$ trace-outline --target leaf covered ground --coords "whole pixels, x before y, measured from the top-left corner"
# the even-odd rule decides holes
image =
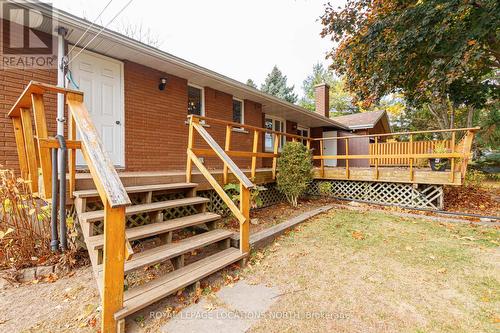
[[[382,213],[333,210],[308,222],[262,251],[254,253],[249,265],[243,273],[244,277],[252,282],[278,286],[283,290],[283,294],[270,311],[278,315],[289,314],[289,320],[281,320],[268,316],[253,328],[252,332],[474,332],[497,332],[500,328],[500,230],[489,227],[475,227],[467,225],[443,224],[422,220],[401,218]]]
[[[279,287],[282,292],[268,314],[251,328],[253,332],[498,332],[500,325],[500,228],[441,223],[427,220],[402,218],[383,212],[375,212],[368,207],[365,211],[332,210],[305,223],[262,250],[252,253],[248,266],[239,271],[225,271],[202,281],[201,288],[195,291],[188,289],[151,306],[126,320],[138,332],[158,332],[170,316],[149,318],[150,311],[174,314],[203,297],[210,297],[222,287],[231,285],[241,278],[250,283],[262,283]],[[76,274],[48,283],[31,283],[0,290],[0,332],[98,332],[100,324],[99,296],[89,267],[77,269]]]

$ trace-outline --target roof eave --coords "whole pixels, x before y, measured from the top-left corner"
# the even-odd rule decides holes
[[[258,90],[238,81],[168,53],[114,31],[105,28],[100,32],[100,36],[104,38],[109,38],[123,44],[140,52],[144,52],[161,60],[170,62],[187,70],[192,71],[219,81],[228,86],[243,90],[251,94],[255,94],[272,103],[280,104],[282,106],[293,109],[309,117],[311,117],[323,123],[322,126],[333,126],[348,130],[348,127],[331,119],[325,117],[274,96]],[[48,15],[56,15],[59,22],[73,27],[86,29],[91,22],[69,13],[40,2],[16,2],[16,4],[26,7],[35,8]],[[96,35],[103,28],[95,23],[88,31]]]

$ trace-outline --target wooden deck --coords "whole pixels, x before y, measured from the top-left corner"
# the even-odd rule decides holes
[[[346,178],[346,171],[345,167],[325,167],[323,177],[321,174],[321,168],[316,168],[314,172],[314,179],[321,179],[340,180],[363,181],[390,182],[401,183],[426,184],[443,185],[460,185],[462,184],[460,171],[455,171],[455,176],[452,183],[449,171],[443,172],[433,171],[429,168],[413,168],[413,181],[410,177],[410,169],[403,167],[378,167],[378,178],[376,177],[375,168],[373,167],[351,167],[349,170],[349,178]]]
[[[349,180],[356,181],[371,181],[424,184],[445,185],[461,185],[461,181],[460,172],[456,170],[453,184],[450,181],[450,171],[444,172],[433,171],[429,168],[413,168],[414,179],[410,182],[409,168],[401,167],[378,167],[378,179],[375,178],[375,167],[350,167]],[[129,187],[160,184],[180,183],[185,181],[185,171],[157,171],[153,172],[117,172],[125,186]],[[314,179],[346,180],[345,174],[345,167],[325,167],[324,177],[321,177],[321,168],[314,168]],[[88,173],[78,173],[76,176],[76,188],[79,190],[87,190],[95,188],[92,176]],[[257,168],[254,183],[259,184],[264,184],[274,182],[272,175],[272,168]],[[207,190],[212,188],[203,175],[197,170],[193,170],[192,177],[192,181],[198,184],[197,190]],[[211,170],[211,173],[218,182],[222,184],[223,178],[223,170]],[[229,172],[229,182],[237,182],[235,177]],[[241,170],[249,177],[252,171],[248,169]]]

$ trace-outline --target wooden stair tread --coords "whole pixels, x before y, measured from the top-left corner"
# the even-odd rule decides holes
[[[216,229],[198,235],[186,238],[178,242],[163,245],[135,254],[134,255],[131,260],[125,262],[124,270],[125,274],[142,267],[149,266],[159,263],[168,259],[174,258],[184,254],[203,247],[228,238],[232,236],[233,232],[228,230],[220,229]],[[98,271],[101,276],[103,268],[102,265],[98,265]]]
[[[146,185],[125,187],[126,193],[132,193],[149,192],[160,191],[176,189],[190,189],[195,187],[199,184],[193,183],[168,183],[166,184],[162,184]],[[97,189],[91,189],[89,190],[84,190],[74,191],[73,193],[75,197],[82,198],[95,197],[99,196]]]
[[[153,223],[142,226],[126,229],[126,236],[129,241],[131,241],[148,237],[187,227],[218,220],[220,215],[208,212],[204,212],[188,216],[169,220],[161,222]],[[103,247],[104,241],[104,237],[101,233],[101,235],[87,237],[86,241],[88,248],[94,249],[99,249]]]
[[[164,276],[137,287],[125,292],[124,297],[124,307],[115,314],[115,319],[120,320],[133,313],[138,311],[155,302],[209,275],[247,256],[241,253],[239,249],[234,248],[230,248],[173,271]]]
[[[189,197],[187,198],[179,199],[162,201],[150,203],[135,205],[130,206],[126,207],[126,216],[142,213],[157,211],[165,209],[207,203],[210,201],[208,198],[198,197]],[[94,222],[102,220],[104,217],[104,210],[99,210],[93,211],[86,212],[79,214],[79,221],[86,222]]]

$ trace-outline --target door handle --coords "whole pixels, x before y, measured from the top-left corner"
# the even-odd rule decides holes
[[[118,125],[122,124],[121,123],[118,119],[115,123]]]

